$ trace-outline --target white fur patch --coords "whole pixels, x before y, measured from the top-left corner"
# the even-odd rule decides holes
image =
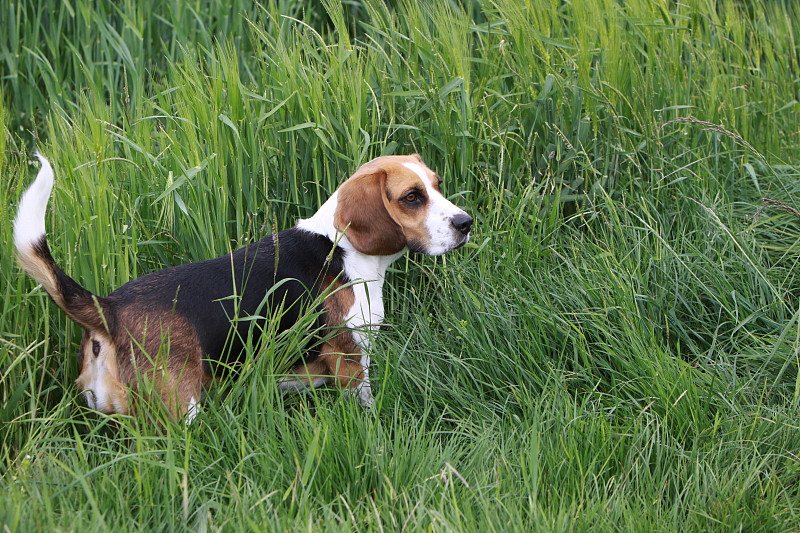
[[[185,418],[185,424],[188,428],[196,417],[199,411],[199,405],[197,400],[192,396],[189,401]]]
[[[338,189],[328,199],[317,211],[313,216],[307,219],[301,219],[297,222],[296,227],[312,233],[324,235],[335,243],[341,234],[336,230],[334,223],[334,217],[338,204]]]
[[[369,380],[369,372],[370,358],[368,354],[363,353],[361,362],[363,369],[363,379],[356,388],[359,394],[360,403],[365,407],[371,407],[374,401],[372,394],[370,381]]]
[[[81,377],[85,376],[89,378],[88,382],[84,387],[84,394],[89,408],[103,412],[110,412],[113,405],[110,391],[107,385],[106,373],[108,372],[102,360],[92,358],[92,360],[84,362],[84,370],[81,374]]]
[[[103,412],[111,412],[113,407],[112,395],[107,385],[107,381],[106,374],[108,371],[102,361],[93,360],[85,363],[85,368],[83,373],[82,371],[81,377],[85,376],[89,378],[88,382],[84,387],[84,394],[89,408]]]
[[[45,234],[45,219],[47,204],[54,184],[54,174],[51,166],[47,160],[37,152],[37,156],[41,162],[41,168],[34,182],[21,197],[17,216],[14,222],[14,240],[16,248],[21,252],[39,241]]]

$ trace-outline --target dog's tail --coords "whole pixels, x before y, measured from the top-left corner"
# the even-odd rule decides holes
[[[73,320],[88,329],[105,329],[105,323],[102,311],[103,306],[101,301],[60,269],[53,259],[46,239],[45,224],[46,207],[54,184],[54,175],[51,165],[42,155],[37,153],[42,166],[34,182],[21,198],[17,216],[14,222],[14,240],[20,265],[31,277],[41,284],[56,304]]]

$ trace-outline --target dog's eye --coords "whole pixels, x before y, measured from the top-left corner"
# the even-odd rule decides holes
[[[404,196],[404,200],[409,203],[413,203],[418,199],[418,195],[416,193],[412,192]]]
[[[92,342],[92,351],[95,357],[99,356],[100,352],[100,344],[98,341],[94,340]]]

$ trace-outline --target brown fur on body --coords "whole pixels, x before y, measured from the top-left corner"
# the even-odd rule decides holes
[[[85,328],[78,356],[80,374],[75,383],[84,390],[88,404],[101,412],[128,414],[135,405],[155,394],[173,417],[179,420],[201,397],[204,387],[219,370],[213,363],[235,364],[241,356],[250,321],[241,321],[238,329],[230,324],[239,316],[253,316],[266,298],[261,315],[271,316],[280,307],[284,327],[290,327],[318,296],[326,294],[319,326],[325,342],[303,355],[304,363],[310,364],[321,358],[327,360],[361,352],[349,329],[342,327],[347,310],[352,306],[353,296],[334,255],[324,271],[316,273],[296,264],[313,253],[322,265],[334,244],[323,239],[314,246],[302,246],[297,243],[308,240],[297,229],[283,231],[280,238],[268,237],[232,254],[211,260],[175,267],[133,280],[104,298],[93,295],[63,273],[52,258],[45,240],[20,255],[21,263],[30,267],[66,314]],[[273,283],[262,283],[265,278],[285,280],[269,299],[266,295]],[[283,269],[276,262],[274,249],[276,241],[281,248]],[[353,374],[346,366],[325,363],[325,375],[333,366]],[[212,327],[218,331],[213,335],[203,335]],[[175,295],[173,299],[163,299],[164,292]],[[255,323],[263,328],[265,319],[258,319]],[[292,278],[281,270],[293,270]]]

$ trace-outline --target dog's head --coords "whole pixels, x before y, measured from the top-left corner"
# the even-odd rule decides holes
[[[334,224],[339,231],[343,231],[356,250],[367,255],[389,256],[400,252],[405,249],[430,255],[440,255],[463,245],[468,241],[473,218],[445,198],[440,191],[441,178],[424,163],[418,154],[408,156],[386,156],[377,158],[365,164],[338,189]]]

